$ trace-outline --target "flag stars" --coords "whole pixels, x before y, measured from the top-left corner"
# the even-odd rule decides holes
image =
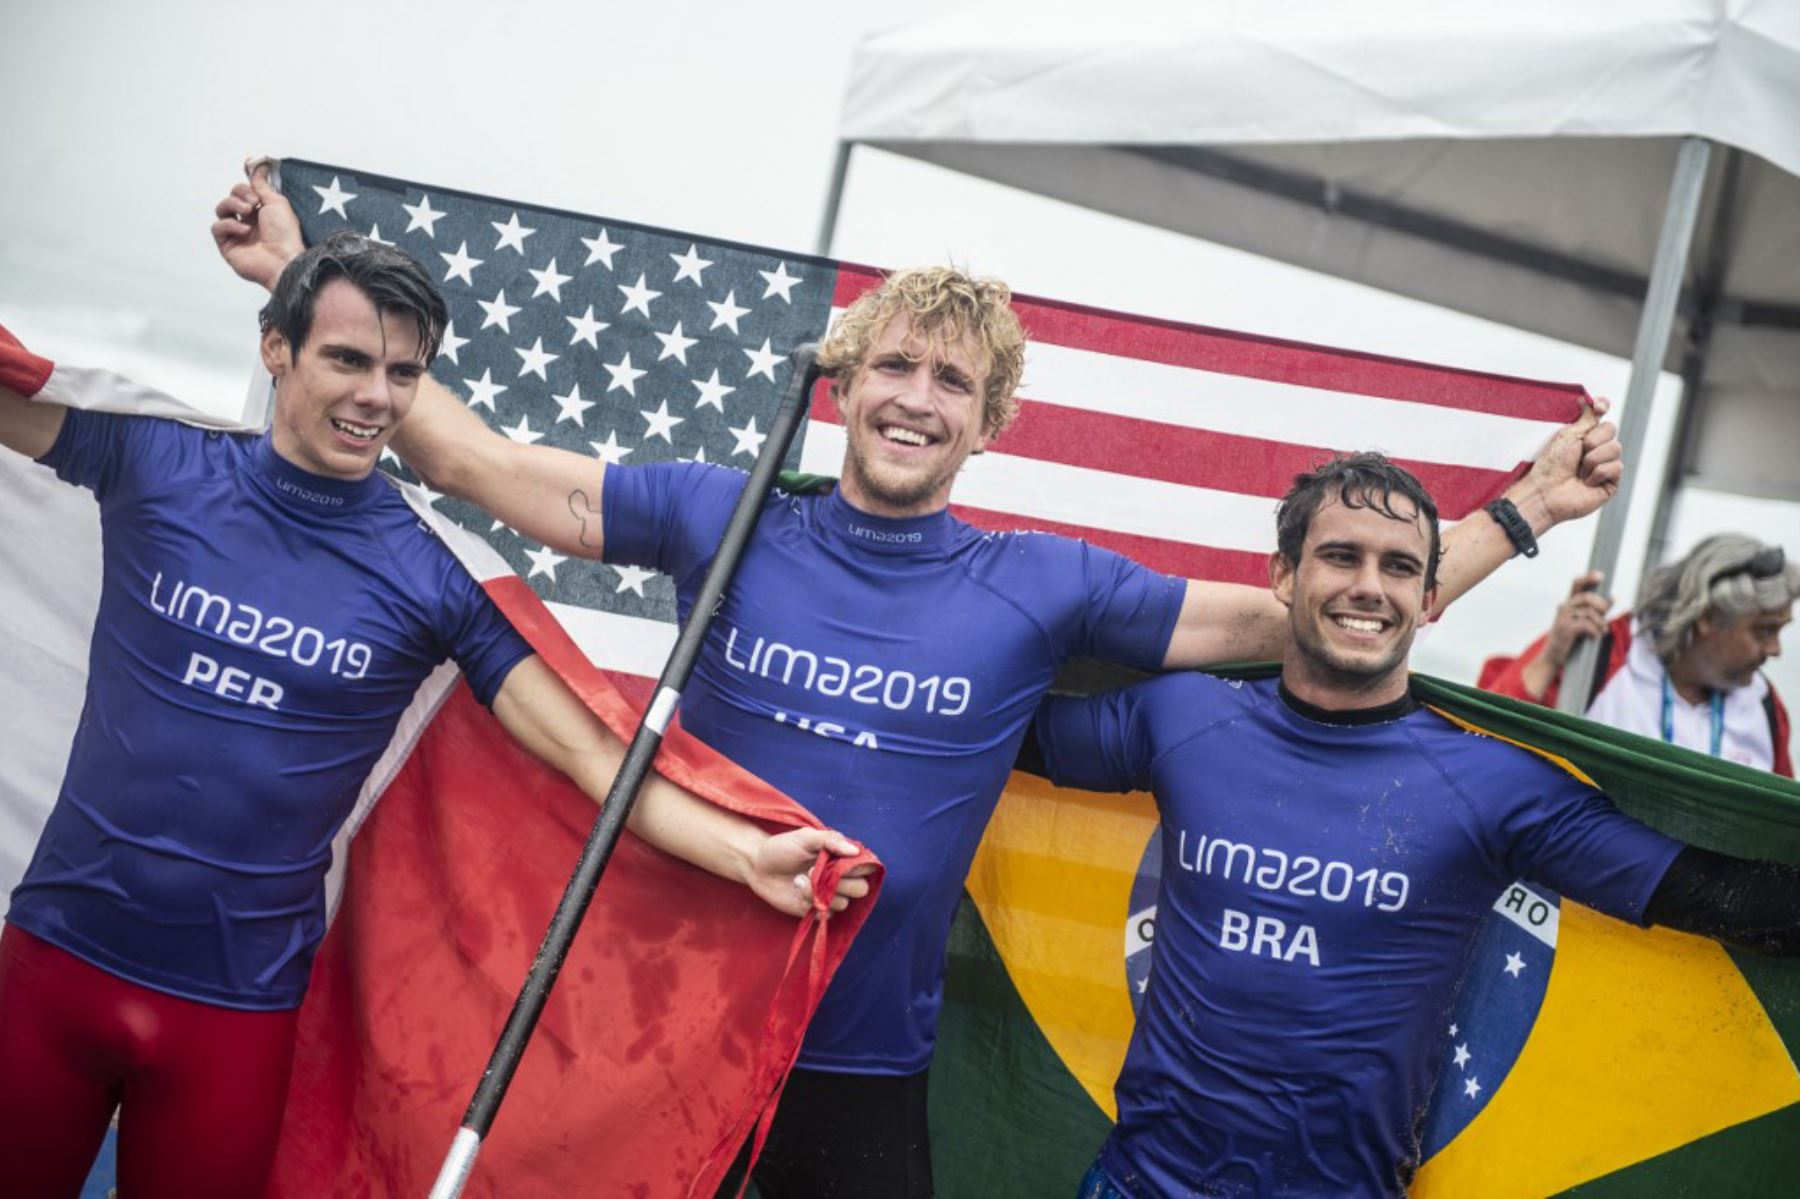
[[[1472,1099],[1477,1098],[1482,1088],[1478,1081],[1475,1077],[1471,1076],[1463,1082],[1463,1088],[1464,1092],[1467,1097]]]
[[[619,465],[629,451],[618,443],[616,431],[610,431],[605,442],[589,442],[595,453],[606,465]]]
[[[736,442],[732,455],[745,454],[755,459],[768,435],[758,432],[755,419],[753,415],[743,427],[732,427],[730,431]]]
[[[803,281],[802,277],[788,274],[784,263],[779,263],[776,272],[758,271],[759,275],[765,280],[766,286],[763,298],[766,299],[778,294],[785,302],[792,304],[791,288]]]
[[[541,574],[548,575],[553,583],[556,578],[556,568],[567,560],[565,556],[558,554],[546,547],[535,550],[527,550],[526,555],[531,564],[527,579]]]
[[[560,408],[555,424],[567,420],[584,426],[585,422],[584,412],[594,406],[594,402],[585,400],[581,397],[579,385],[575,383],[567,394],[552,396]]]
[[[508,438],[517,443],[527,445],[533,444],[542,438],[543,434],[530,429],[526,416],[522,416],[518,426],[508,428],[503,426],[501,431],[505,433]]]
[[[494,400],[508,388],[504,385],[494,383],[491,379],[491,370],[484,369],[481,380],[464,379],[464,383],[471,389],[471,395],[467,405],[471,408],[484,405],[491,411],[497,411]]]
[[[656,572],[650,569],[624,564],[608,564],[621,576],[615,592],[621,594],[628,590],[642,597],[647,598],[644,588],[645,583],[655,576]]]
[[[694,455],[689,461],[699,464],[707,464],[708,461],[706,457],[704,443],[697,445]]]
[[[626,299],[622,312],[628,312],[635,309],[641,312],[646,318],[650,317],[649,304],[654,300],[661,297],[663,293],[647,288],[645,274],[641,273],[635,285],[618,285],[618,289],[625,295]]]
[[[1449,1027],[1448,1034],[1451,1038],[1459,1037],[1459,1025],[1453,1022]]]
[[[372,224],[368,237],[370,240],[382,245],[393,246],[394,242],[382,237],[380,232],[378,223]]]
[[[1466,1044],[1457,1044],[1453,1056],[1454,1063],[1459,1069],[1466,1067],[1472,1056]]]
[[[446,215],[443,211],[432,209],[428,195],[422,193],[420,202],[416,205],[401,204],[402,209],[408,214],[409,223],[405,232],[409,233],[423,230],[429,239],[435,237],[434,227],[436,221]]]
[[[514,348],[514,352],[519,355],[522,361],[519,373],[521,378],[527,374],[534,374],[547,383],[546,367],[561,356],[545,351],[542,346],[542,337],[535,339],[533,346],[527,349]]]
[[[695,403],[696,411],[701,407],[712,406],[722,414],[724,397],[735,392],[736,388],[721,383],[716,367],[707,381],[692,380],[692,384],[700,394]]]
[[[505,248],[512,248],[522,256],[524,252],[524,240],[535,233],[535,229],[521,226],[518,215],[515,211],[505,223],[489,222],[499,236],[495,248],[496,252]]]
[[[782,361],[782,356],[771,350],[770,339],[765,338],[760,349],[755,350],[745,349],[741,351],[750,359],[751,363],[747,378],[760,374],[774,382],[774,368]]]
[[[464,283],[472,286],[472,271],[485,261],[471,257],[468,253],[467,243],[465,239],[454,254],[439,252],[448,267],[444,282],[460,277]]]
[[[556,260],[552,258],[546,267],[541,270],[528,268],[528,272],[538,282],[532,298],[548,294],[559,304],[562,298],[560,292],[562,284],[571,280],[572,276],[558,273]]]
[[[666,399],[660,403],[656,411],[642,410],[641,414],[647,423],[647,428],[644,437],[646,441],[653,437],[660,437],[672,445],[673,441],[672,435],[674,426],[684,422],[685,418],[675,417],[669,413]]]
[[[724,301],[720,302],[706,301],[707,305],[714,313],[714,319],[708,329],[717,329],[722,326],[729,328],[733,334],[740,334],[739,319],[751,310],[735,303],[735,291],[729,291]]]
[[[678,269],[673,282],[678,283],[684,279],[690,280],[697,286],[703,285],[702,272],[714,262],[701,258],[698,254],[696,245],[691,243],[685,255],[668,255],[676,264]]]
[[[683,365],[687,365],[686,351],[696,343],[697,339],[684,336],[681,322],[678,321],[669,333],[654,332],[654,336],[661,342],[662,348],[658,356],[658,362],[673,357]]]
[[[617,364],[602,364],[611,377],[607,387],[607,392],[622,388],[629,395],[635,396],[635,382],[648,372],[633,367],[628,351]]]
[[[1519,978],[1525,967],[1525,963],[1521,955],[1517,953],[1508,953],[1503,970],[1514,978]]]
[[[609,271],[613,266],[613,256],[619,249],[623,248],[621,244],[610,241],[604,229],[601,229],[597,238],[580,238],[589,255],[583,265],[590,266],[600,261]]]
[[[458,336],[454,329],[454,321],[446,322],[439,349],[439,356],[446,357],[454,364],[459,365],[458,353],[462,346],[468,344],[469,339]]]
[[[588,304],[584,313],[578,317],[563,317],[573,328],[569,344],[572,346],[578,342],[586,342],[591,348],[598,349],[597,334],[609,327],[607,322],[597,320],[594,316],[593,306]]]
[[[503,288],[497,292],[494,301],[476,301],[486,314],[480,329],[485,329],[496,325],[504,332],[510,334],[510,317],[519,312],[520,308],[507,303]]]
[[[346,206],[348,202],[357,198],[356,194],[346,192],[341,188],[339,177],[334,175],[328,187],[313,186],[321,201],[319,216],[331,211],[348,220]]]

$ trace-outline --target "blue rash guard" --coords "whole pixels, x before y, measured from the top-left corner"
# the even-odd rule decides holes
[[[61,791],[6,918],[25,930],[129,981],[197,1001],[242,1009],[284,1009],[299,1004],[324,926],[323,882],[333,838],[421,682],[446,657],[455,657],[484,704],[530,648],[388,482],[377,475],[351,482],[308,474],[279,458],[267,439],[207,432],[165,420],[70,411],[45,462],[64,480],[93,489],[102,509],[103,573],[84,704]]]
[[[1480,921],[1505,885],[1532,879],[1607,913],[1636,923],[1680,845],[1617,811],[1603,795],[1533,753],[1460,729],[1425,708],[1380,723],[1328,724],[1300,715],[1279,694],[1276,680],[1240,685],[1182,672],[1089,700],[1055,699],[1045,704],[1036,729],[1054,780],[1097,791],[1152,790],[1161,816],[1162,872],[1149,986],[1116,1090],[1120,1118],[1099,1159],[1112,1182],[1131,1196],[1331,1197],[1403,1195],[1418,1155],[1418,1137],[1457,983]]]
[[[825,823],[869,844],[887,866],[882,895],[836,975],[807,1035],[798,1064],[835,1072],[904,1075],[926,1068],[933,1048],[949,929],[975,848],[1009,774],[1021,738],[1060,663],[1074,655],[1102,656],[1148,669],[1161,664],[1178,615],[1186,584],[1084,543],[1041,534],[982,532],[947,514],[891,521],[860,513],[834,491],[822,496],[774,495],[767,501],[734,585],[713,624],[682,703],[682,725],[724,755],[789,793]],[[606,470],[603,507],[605,558],[670,573],[685,618],[746,479],[739,472],[685,463]]]

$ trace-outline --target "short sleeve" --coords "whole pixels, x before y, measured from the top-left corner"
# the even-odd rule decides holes
[[[611,466],[606,469],[603,486],[604,561],[650,567],[680,579],[712,558],[748,477],[741,472],[689,461],[635,466]]]
[[[154,440],[165,422],[147,418],[68,408],[54,444],[38,461],[52,468],[61,480],[90,489],[102,500],[113,498],[115,492],[130,485],[136,474],[135,465],[144,455],[141,451],[145,442]]]
[[[1533,881],[1617,918],[1641,924],[1650,898],[1682,845],[1619,811],[1605,795],[1547,762],[1530,761],[1520,777],[1510,781],[1515,799],[1500,828],[1509,869],[1517,876]]]
[[[1161,669],[1185,598],[1186,580],[1158,573],[1121,555],[1080,542],[1086,602],[1081,641],[1075,652],[1147,670]]]
[[[452,570],[444,607],[449,626],[442,631],[450,654],[464,674],[478,700],[489,708],[512,668],[534,651],[528,642],[515,630],[492,600],[466,572],[459,567]]]
[[[1149,789],[1153,747],[1140,702],[1141,688],[1128,688],[1088,698],[1050,697],[1041,704],[1036,717],[1035,732],[1051,778],[1056,784],[1097,791],[1124,792]]]

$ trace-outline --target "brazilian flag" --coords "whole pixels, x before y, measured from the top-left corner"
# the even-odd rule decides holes
[[[1521,883],[1500,895],[1479,934],[1453,1018],[1455,1028],[1423,1130],[1424,1161],[1412,1192],[1420,1199],[1673,1199],[1800,1195],[1800,961],[1766,958],[1667,930],[1633,928]],[[1053,788],[1040,778],[1015,772],[979,851],[953,935],[945,1008],[930,1086],[938,1193],[946,1198],[1071,1196],[1116,1114],[1112,1095],[1147,972],[1157,892],[1154,804],[1148,795],[1096,795]],[[1415,694],[1454,721],[1541,752],[1598,784],[1627,812],[1672,836],[1726,853],[1800,864],[1800,784],[1590,722],[1427,677],[1414,676]]]

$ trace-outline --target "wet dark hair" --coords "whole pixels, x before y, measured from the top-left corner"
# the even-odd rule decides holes
[[[431,278],[412,257],[398,249],[350,231],[340,231],[300,253],[283,271],[259,317],[260,330],[278,329],[297,355],[309,335],[318,294],[331,280],[343,278],[364,293],[380,313],[412,318],[417,327],[424,363],[429,364],[436,356],[448,318],[447,307]]]
[[[1409,499],[1426,521],[1429,544],[1424,583],[1427,590],[1436,585],[1440,554],[1438,510],[1434,500],[1415,476],[1380,453],[1366,452],[1336,457],[1310,472],[1299,475],[1277,509],[1277,549],[1291,566],[1297,566],[1311,520],[1326,499],[1334,496],[1345,508],[1367,508],[1408,524],[1412,518],[1394,509],[1395,497]]]

